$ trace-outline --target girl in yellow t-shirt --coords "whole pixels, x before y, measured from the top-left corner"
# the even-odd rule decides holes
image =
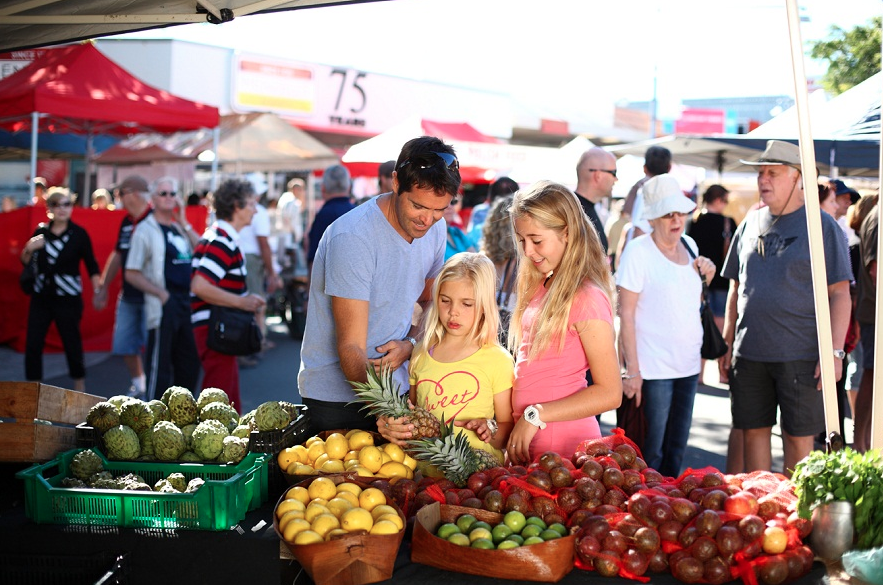
[[[496,275],[493,263],[481,254],[464,252],[454,255],[445,263],[433,286],[433,302],[425,315],[423,336],[413,352],[410,364],[410,402],[424,408],[440,419],[451,420],[466,433],[472,445],[490,451],[503,462],[502,448],[513,425],[511,395],[514,376],[513,357],[498,342],[499,315],[495,301]]]

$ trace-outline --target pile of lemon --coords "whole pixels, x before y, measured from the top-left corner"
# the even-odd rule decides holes
[[[284,499],[277,505],[275,513],[278,520],[278,527],[285,541],[296,545],[320,543],[351,534],[395,534],[404,529],[404,522],[394,507],[387,504],[386,496],[379,489],[371,487],[363,489],[355,483],[345,482],[336,485],[331,478],[319,477],[311,482],[308,487],[294,486],[287,491]]]
[[[283,472],[293,475],[315,475],[319,472],[332,473],[354,472],[363,477],[376,477],[389,479],[398,477],[413,479],[417,461],[404,452],[400,446],[391,443],[375,446],[373,435],[365,430],[351,430],[346,433],[331,433],[324,440],[318,436],[311,437],[302,445],[298,445],[284,449],[278,454],[277,460]]]

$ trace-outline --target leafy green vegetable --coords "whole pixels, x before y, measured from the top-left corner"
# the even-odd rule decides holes
[[[832,501],[847,501],[854,504],[854,524],[856,537],[855,548],[861,550],[883,545],[883,460],[878,449],[861,454],[849,448],[833,452],[814,451],[796,465],[792,479],[798,499],[798,513],[803,518],[810,519],[813,508]]]

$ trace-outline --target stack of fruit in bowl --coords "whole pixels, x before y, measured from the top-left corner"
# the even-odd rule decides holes
[[[501,522],[493,526],[483,521],[477,520],[473,514],[463,514],[454,521],[442,524],[436,531],[436,536],[460,546],[469,546],[473,548],[505,550],[542,543],[569,535],[568,530],[562,523],[547,524],[540,518],[535,516],[529,517],[518,511],[511,511],[504,516]]]
[[[387,478],[402,477],[413,479],[417,462],[397,445],[390,443],[379,444],[380,434],[355,429],[347,431],[336,431],[324,432],[307,439],[304,444],[291,447],[281,450],[277,457],[278,464],[290,483],[295,483],[309,476],[320,474],[353,473],[363,477],[374,477]]]
[[[274,526],[278,535],[314,582],[319,583],[346,583],[354,585],[382,581],[391,577],[396,555],[404,535],[405,520],[400,510],[378,489],[361,485],[343,474],[310,478],[290,488],[282,495],[274,511]]]

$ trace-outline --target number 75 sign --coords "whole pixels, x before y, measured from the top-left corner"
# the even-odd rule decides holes
[[[296,119],[299,126],[321,131],[326,130],[368,135],[381,133],[411,116],[443,120],[461,117],[467,112],[489,128],[501,127],[500,135],[511,130],[511,106],[505,96],[497,94],[338,67],[237,53],[234,57],[231,90],[231,107],[235,112],[268,111]]]

